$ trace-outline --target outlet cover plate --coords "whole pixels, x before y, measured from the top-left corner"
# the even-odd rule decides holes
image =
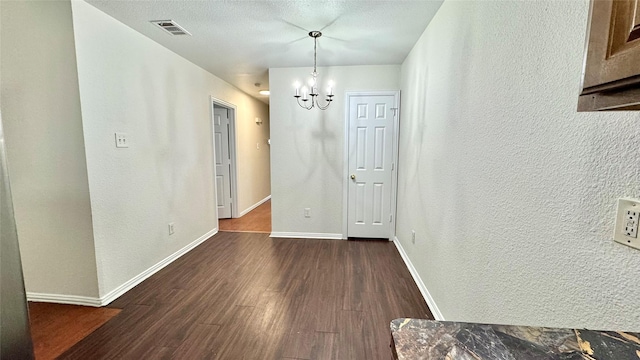
[[[128,148],[129,146],[128,135],[125,133],[120,132],[116,132],[115,135],[116,148]]]
[[[614,234],[614,240],[618,242],[637,249],[640,249],[640,239],[637,234],[638,222],[640,211],[640,200],[625,198],[618,199],[617,213]],[[635,227],[635,231],[631,231],[629,230]],[[630,236],[626,234],[632,234]]]

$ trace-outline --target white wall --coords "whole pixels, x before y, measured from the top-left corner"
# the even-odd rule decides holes
[[[92,222],[78,88],[70,1],[1,1],[2,17],[1,70],[2,81],[1,100],[17,228],[20,244],[26,289],[30,293],[95,297],[99,294],[92,228]]]
[[[402,100],[397,235],[445,319],[478,322],[615,329],[640,331],[640,252],[611,241],[617,197],[639,197],[640,112],[576,113],[588,9],[587,1],[495,1],[445,1],[402,67]],[[416,229],[416,245],[411,245],[411,230]]]
[[[399,66],[352,66],[319,68],[320,82],[331,80],[335,81],[334,100],[328,111],[313,109],[309,111],[301,108],[295,103],[293,83],[297,81],[305,84],[312,68],[271,68],[269,74],[270,89],[271,93],[270,102],[271,134],[272,232],[277,233],[302,233],[342,235],[343,169],[343,159],[345,108],[345,91],[388,90],[397,90],[399,86]],[[311,208],[311,218],[304,218],[304,208]]]
[[[213,171],[213,156],[210,96],[232,103],[238,107],[237,118],[241,127],[254,122],[255,116],[267,120],[267,106],[242,92],[84,2],[74,0],[72,4],[83,120],[100,287],[100,294],[103,298],[116,288],[191,242],[212,231],[217,226]],[[130,148],[115,149],[114,132],[126,132],[130,138]],[[168,236],[168,222],[175,222],[175,235]],[[240,176],[247,176],[248,171],[240,165]],[[263,199],[267,194],[250,194]],[[241,136],[241,147],[246,143]]]
[[[256,204],[271,194],[270,169],[270,150],[267,142],[270,137],[270,130],[269,111],[268,106],[260,106],[253,104],[253,97],[251,103],[246,105],[253,108],[253,117],[247,114],[236,122],[237,158],[237,169],[238,197],[237,201],[238,209],[238,213],[240,214],[250,209]],[[262,124],[256,124],[255,120],[256,116],[262,120]],[[244,111],[239,109],[241,113]]]

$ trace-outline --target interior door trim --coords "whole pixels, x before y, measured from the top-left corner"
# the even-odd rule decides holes
[[[392,219],[390,228],[389,241],[393,240],[396,230],[397,200],[397,179],[398,157],[399,122],[400,116],[400,90],[386,90],[384,91],[347,91],[345,94],[345,111],[344,132],[343,155],[343,206],[342,229],[342,235],[343,239],[348,239],[348,200],[349,178],[349,106],[351,97],[364,96],[394,96],[394,106],[397,110],[395,115],[393,128],[394,132],[392,149],[393,153],[392,157],[393,161],[391,192],[391,205]]]
[[[233,142],[230,146],[230,152],[231,164],[230,179],[232,202],[231,206],[232,214],[231,213],[232,218],[238,218],[239,216],[238,202],[237,175],[237,147],[238,141],[236,128],[237,106],[233,104],[217,98],[210,96],[210,100],[211,136],[212,136],[211,143],[213,147],[212,151],[213,158],[213,179],[214,195],[217,196],[217,192],[215,186],[216,173],[215,164],[215,155],[213,151],[215,151],[214,138],[214,106],[217,106],[227,108],[229,110],[229,140]],[[216,205],[216,223],[218,220],[218,210]]]

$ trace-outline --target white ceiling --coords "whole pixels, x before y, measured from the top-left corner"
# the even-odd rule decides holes
[[[440,6],[443,0],[261,0],[257,1],[237,0],[215,0],[203,1],[185,0],[163,1],[147,1],[133,0],[123,1],[87,0],[90,4],[249,94],[268,103],[268,97],[257,94],[259,90],[268,88],[268,69],[272,67],[288,67],[313,66],[313,40],[307,35],[310,30],[322,30],[323,36],[318,41],[318,66],[401,64]],[[152,24],[150,20],[173,20],[190,32],[193,36],[171,36]],[[262,83],[259,88],[254,83]]]

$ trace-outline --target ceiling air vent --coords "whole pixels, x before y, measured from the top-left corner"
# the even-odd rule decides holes
[[[192,35],[174,21],[172,20],[156,20],[150,22],[156,25],[168,33],[175,36],[178,35]]]

